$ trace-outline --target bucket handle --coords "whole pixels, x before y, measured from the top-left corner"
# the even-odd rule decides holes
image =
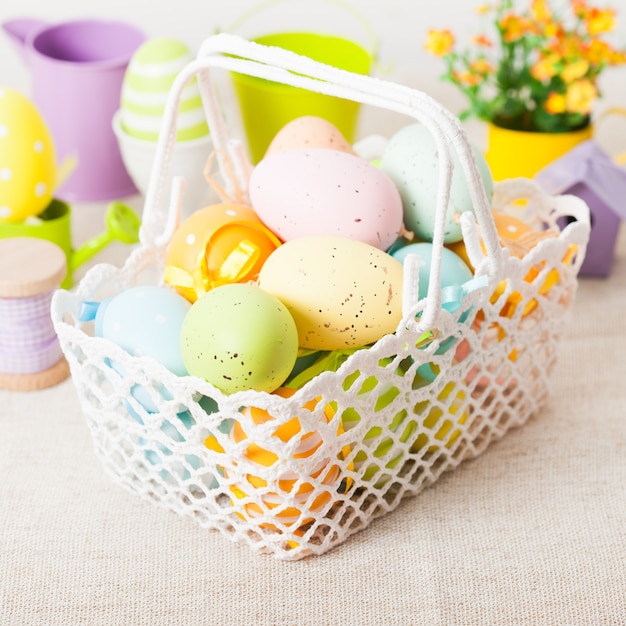
[[[595,126],[597,126],[608,118],[615,115],[621,117],[626,118],[626,108],[617,106],[613,106],[615,107],[610,107],[603,111],[599,117],[598,121]],[[612,157],[615,163],[619,165],[626,165],[626,151]]]
[[[168,95],[143,212],[144,217],[140,236],[143,246],[154,247],[167,245],[162,231],[164,223],[170,223],[172,214],[176,212],[176,202],[172,201],[169,214],[164,214],[159,201],[166,181],[175,140],[177,112],[183,88],[197,75],[208,125],[218,157],[217,161],[223,176],[234,168],[226,169],[226,156],[235,163],[234,171],[249,172],[240,142],[229,140],[211,80],[210,69],[215,68],[249,75],[390,110],[413,118],[424,125],[432,134],[436,144],[439,161],[438,191],[433,242],[433,255],[426,304],[417,329],[432,329],[441,311],[440,279],[446,216],[449,203],[454,151],[467,182],[475,217],[463,214],[462,225],[469,238],[475,238],[478,224],[486,252],[485,261],[476,268],[476,276],[498,272],[502,263],[502,255],[488,197],[482,183],[469,141],[459,119],[426,93],[401,85],[368,76],[358,75],[323,64],[286,50],[261,45],[231,34],[223,33],[207,38],[201,46],[197,58],[186,66],[177,76]],[[248,180],[239,180],[244,189]]]
[[[356,20],[362,27],[368,39],[368,51],[373,62],[377,59],[378,51],[378,39],[372,25],[362,13],[353,6],[343,0],[324,0],[329,4],[334,5],[344,10]],[[257,15],[274,6],[293,1],[294,0],[266,0],[252,7],[241,15],[224,31],[235,34],[238,29],[256,15]]]

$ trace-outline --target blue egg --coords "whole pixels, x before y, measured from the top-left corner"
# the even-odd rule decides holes
[[[426,296],[428,290],[433,250],[434,246],[429,242],[421,242],[407,245],[393,252],[392,256],[403,263],[409,254],[414,254],[418,255],[420,260],[419,273],[419,297],[420,299]],[[473,278],[473,274],[461,257],[449,249],[444,247],[442,250],[441,279],[441,288],[452,286],[459,286]]]
[[[187,300],[169,288],[154,286],[140,286],[125,290],[117,295],[102,302],[97,312],[95,322],[95,334],[113,342],[134,356],[146,356],[155,359],[176,375],[183,376],[187,374],[180,350],[180,333],[183,321],[191,305]]]

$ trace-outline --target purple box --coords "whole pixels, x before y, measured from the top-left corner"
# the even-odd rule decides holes
[[[570,194],[581,198],[588,205],[591,215],[591,232],[585,258],[580,271],[581,276],[605,277],[610,274],[614,258],[615,247],[621,221],[626,218],[626,170],[615,163],[594,140],[587,140],[574,148],[539,172],[535,177],[536,182],[552,195]]]

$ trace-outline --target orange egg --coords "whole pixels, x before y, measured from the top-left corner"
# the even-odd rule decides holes
[[[266,151],[265,156],[269,156],[277,152],[281,152],[298,148],[323,148],[341,151],[351,154],[355,154],[354,150],[338,128],[325,119],[318,116],[310,115],[295,118],[282,127],[274,137]]]
[[[258,444],[250,438],[238,421],[234,425],[230,436],[234,442],[248,441],[239,462],[251,470],[245,474],[245,482],[229,486],[236,499],[233,503],[240,518],[251,520],[262,517],[271,517],[286,526],[298,525],[296,532],[314,519],[314,514],[320,511],[331,501],[333,494],[346,490],[349,485],[349,480],[342,481],[342,472],[337,460],[348,454],[349,448],[345,448],[336,459],[323,456],[308,471],[308,478],[300,473],[287,468],[283,470],[277,465],[281,463],[280,455],[289,448],[290,462],[310,458],[322,447],[324,442],[320,433],[316,431],[303,432],[303,424],[297,416],[276,427],[269,442]],[[268,411],[255,407],[246,407],[243,411],[255,424],[260,425],[275,419]],[[296,389],[280,388],[273,393],[286,399],[295,393]],[[336,411],[330,404],[324,407],[324,418],[330,423]],[[209,437],[205,443],[208,448],[217,451],[222,450],[213,437]],[[305,404],[304,408],[310,411],[314,410],[319,400],[313,399]],[[265,521],[259,523],[259,527],[277,530],[276,525]],[[245,502],[253,491],[260,495],[260,500]],[[314,483],[328,486],[328,490],[321,490]],[[343,432],[340,426],[338,434]]]
[[[497,231],[500,239],[512,240],[516,240],[532,230],[530,226],[522,220],[498,211],[492,211],[492,213]]]
[[[512,248],[516,251],[521,249],[521,245],[514,245],[511,243],[518,240],[528,233],[533,232],[530,226],[521,220],[512,216],[494,210],[492,213],[496,229],[501,245]],[[470,269],[475,269],[469,259],[466,249],[464,241],[460,241],[446,244],[446,247],[450,249],[463,259]],[[481,245],[484,252],[484,246],[481,241]],[[524,255],[516,254],[518,257]]]
[[[256,280],[261,267],[266,259],[282,242],[264,225],[253,209],[245,205],[233,203],[222,203],[208,206],[194,213],[179,226],[171,240],[166,255],[164,280],[191,302],[195,302],[199,296],[217,286],[229,283],[238,283]]]

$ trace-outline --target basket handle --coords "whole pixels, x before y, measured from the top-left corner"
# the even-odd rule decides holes
[[[155,246],[166,244],[158,226],[168,221],[159,206],[175,140],[175,123],[182,89],[197,74],[208,126],[217,155],[217,161],[223,176],[233,169],[238,176],[238,184],[245,190],[250,167],[240,143],[229,140],[212,83],[210,69],[216,68],[244,74],[401,113],[422,123],[432,134],[436,143],[439,161],[438,191],[433,240],[433,252],[426,306],[420,319],[420,328],[432,327],[441,310],[440,278],[446,215],[449,202],[454,150],[464,174],[485,248],[487,263],[476,268],[476,273],[497,272],[502,262],[497,233],[490,206],[466,133],[457,117],[425,93],[399,84],[338,69],[283,49],[261,45],[227,33],[210,36],[201,45],[196,59],[185,67],[176,78],[168,96],[145,203],[141,237],[144,244]],[[466,229],[470,220],[464,219]],[[231,161],[235,168],[227,168]]]

